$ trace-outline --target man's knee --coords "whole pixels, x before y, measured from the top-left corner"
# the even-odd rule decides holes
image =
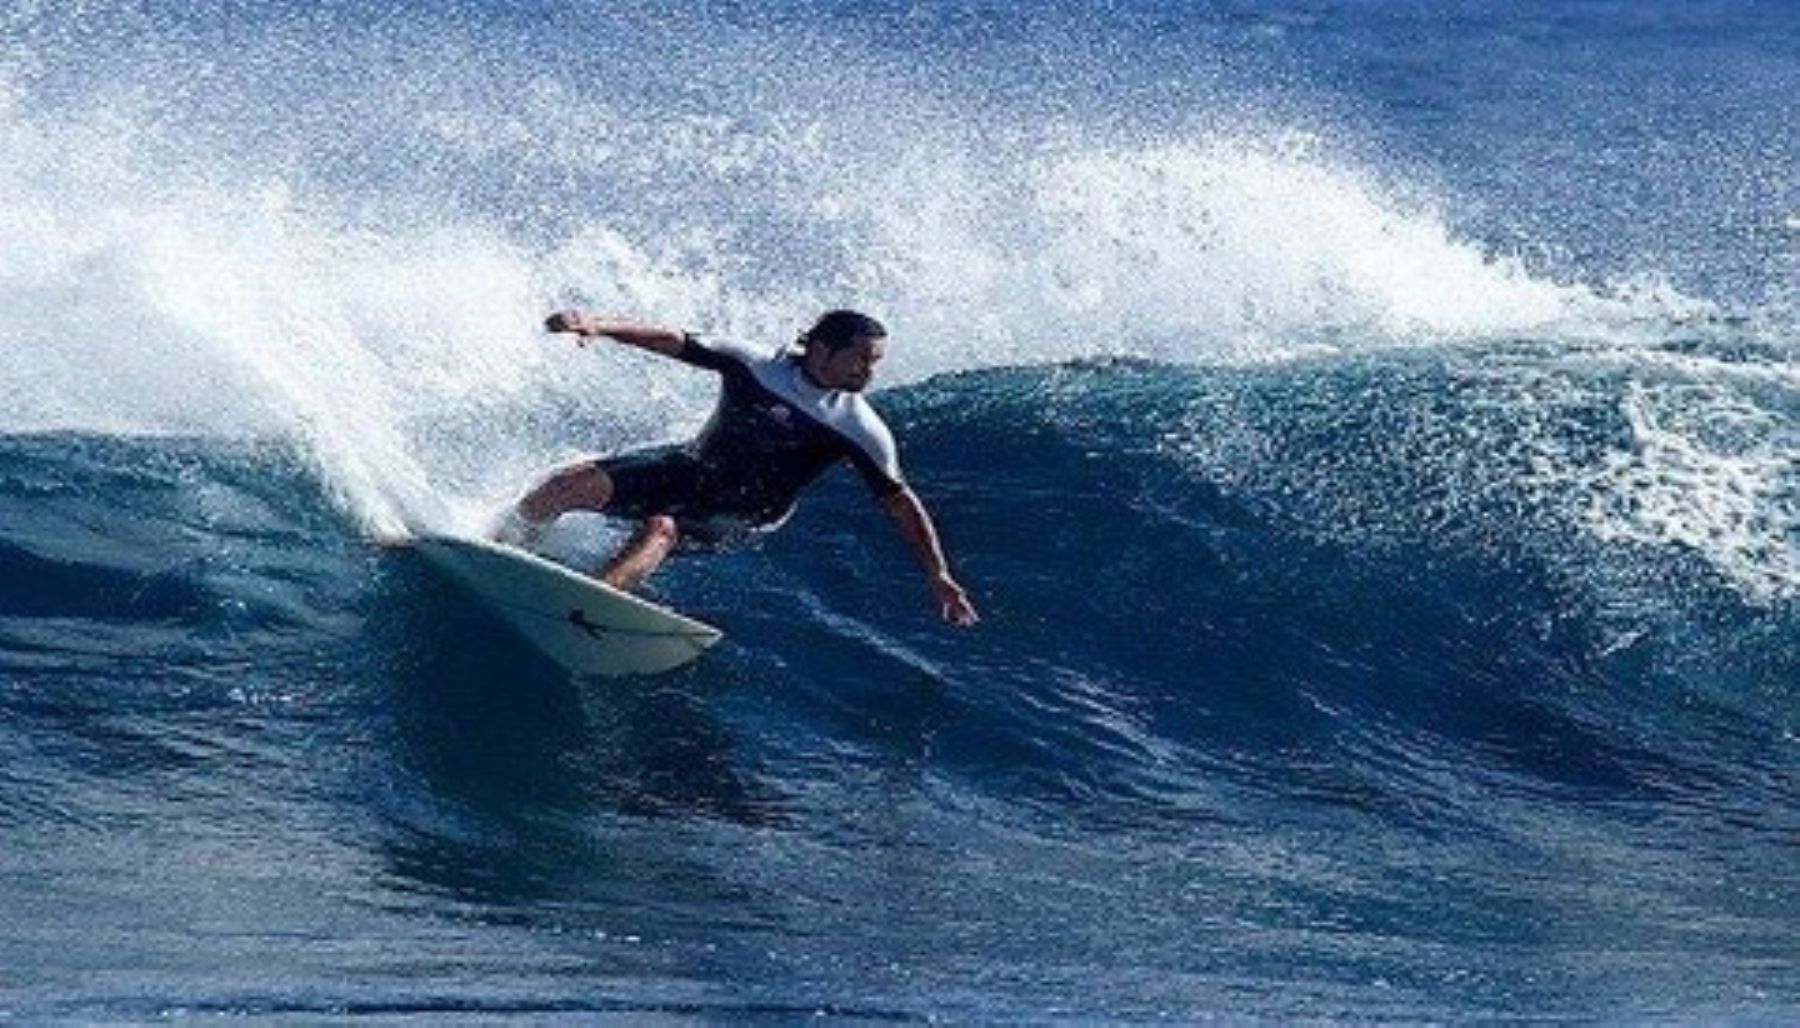
[[[613,489],[611,480],[597,459],[577,463],[555,471],[529,495],[521,507],[528,517],[542,518],[551,517],[570,509],[601,510],[610,499]]]
[[[585,500],[597,500],[603,502],[610,497],[612,486],[611,480],[599,460],[589,460],[570,465],[553,474],[552,479],[558,489],[568,495]]]

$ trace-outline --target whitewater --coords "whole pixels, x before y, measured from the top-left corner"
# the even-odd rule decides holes
[[[922,4],[251,4],[23,3],[0,10],[0,923],[0,1017],[118,1020],[201,1014],[1023,1020],[1788,1020],[1800,1009],[1800,709],[1800,130],[1800,18],[1778,3],[1566,5]],[[714,378],[625,348],[578,348],[541,330],[544,314],[574,304],[776,348],[830,307],[869,309],[893,332],[874,396],[985,620],[970,633],[940,625],[905,548],[851,474],[830,476],[767,541],[667,566],[651,595],[725,629],[728,640],[691,669],[637,684],[570,680],[391,543],[411,531],[476,531],[554,463],[689,437],[712,410]],[[552,551],[583,565],[619,542],[621,526],[579,515],[558,526]]]

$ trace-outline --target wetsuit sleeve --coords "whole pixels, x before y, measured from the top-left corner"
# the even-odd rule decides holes
[[[747,369],[753,362],[763,359],[763,355],[745,346],[727,341],[704,340],[692,332],[683,333],[682,348],[674,355],[676,359],[693,366],[724,373]]]
[[[879,419],[871,417],[861,427],[848,447],[850,461],[875,497],[881,500],[886,500],[898,494],[906,488],[898,457],[896,444],[890,430]]]

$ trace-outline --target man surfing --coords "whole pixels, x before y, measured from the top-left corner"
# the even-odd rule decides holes
[[[581,346],[600,336],[720,374],[723,383],[718,406],[698,436],[687,444],[580,461],[557,470],[519,500],[497,533],[499,541],[530,547],[552,521],[569,510],[587,510],[639,521],[635,534],[600,572],[600,579],[619,589],[634,589],[685,539],[705,544],[776,527],[790,515],[800,492],[840,460],[855,468],[917,556],[944,619],[960,626],[973,625],[979,618],[963,587],[952,577],[932,519],[922,502],[903,480],[891,431],[862,396],[885,352],[886,329],[872,317],[845,309],[826,312],[789,350],[770,356],[735,344],[703,340],[680,330],[570,310],[553,314],[544,322],[548,332],[573,334]]]

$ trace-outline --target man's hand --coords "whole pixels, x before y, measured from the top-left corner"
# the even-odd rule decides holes
[[[566,310],[551,314],[544,322],[545,330],[554,333],[572,333],[580,337],[584,345],[586,338],[601,333],[596,318],[578,310]]]
[[[930,586],[945,620],[962,627],[972,626],[980,620],[964,589],[947,574],[934,576],[930,581]]]

